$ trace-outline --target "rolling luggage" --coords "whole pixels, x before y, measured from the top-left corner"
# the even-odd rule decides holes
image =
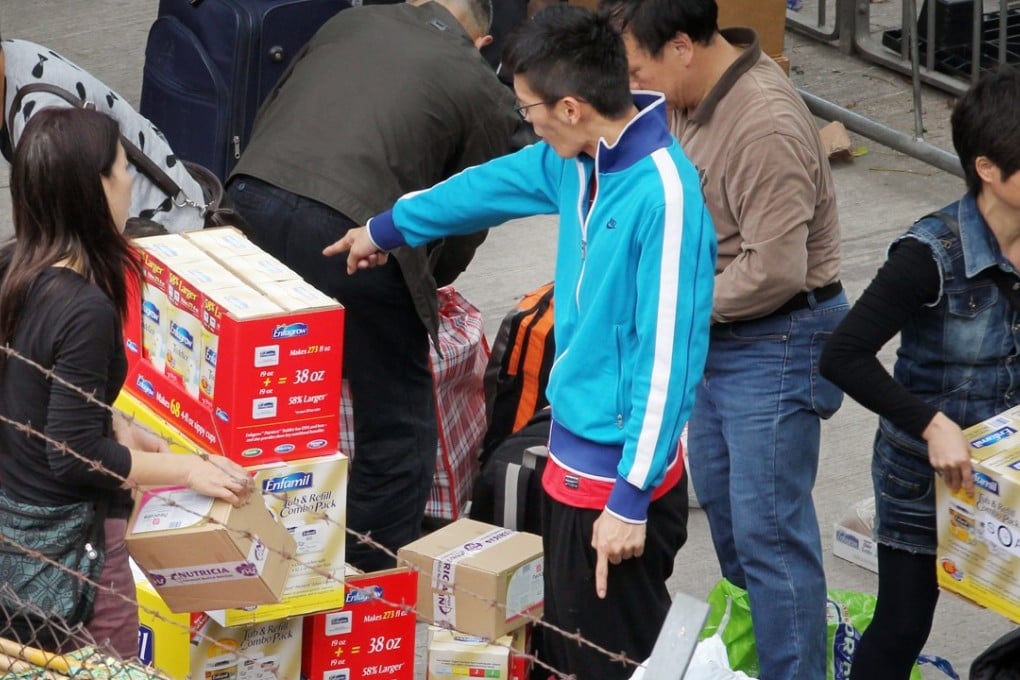
[[[328,19],[351,4],[346,0],[160,0],[157,18],[150,30],[146,46],[140,112],[158,127],[178,156],[211,169],[221,180],[225,180],[249,138],[256,112],[300,49]]]

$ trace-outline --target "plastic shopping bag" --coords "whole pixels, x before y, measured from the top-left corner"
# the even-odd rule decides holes
[[[702,640],[717,634],[725,645],[731,667],[756,678],[760,673],[760,669],[751,620],[749,598],[746,591],[723,579],[713,589],[708,598],[711,609],[702,634]],[[874,613],[875,599],[873,595],[851,591],[829,590],[827,605],[827,680],[848,680],[853,656],[862,631],[870,624]],[[929,664],[938,668],[951,679],[960,680],[951,665],[944,658],[922,655],[912,671],[910,680],[921,680],[920,664]]]

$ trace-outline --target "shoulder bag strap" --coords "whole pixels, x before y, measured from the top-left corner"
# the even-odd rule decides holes
[[[1020,312],[1020,280],[1004,271],[996,265],[984,271],[986,275],[992,280],[1016,312]],[[960,228],[956,217],[947,211],[940,211],[924,216],[938,219],[944,223],[954,236],[960,238]]]
[[[121,142],[124,147],[126,155],[133,165],[164,193],[171,197],[177,205],[187,205],[187,200],[184,196],[180,187],[155,163],[142,151],[122,134]],[[35,93],[47,93],[63,99],[77,108],[95,108],[92,102],[84,101],[74,94],[60,87],[47,83],[34,83],[20,87],[13,99],[8,119],[8,131],[13,136],[15,112],[20,109],[21,100],[27,95]],[[196,204],[196,207],[204,207]]]

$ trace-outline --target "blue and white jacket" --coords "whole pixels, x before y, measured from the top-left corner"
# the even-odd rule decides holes
[[[612,147],[602,139],[595,157],[560,158],[545,141],[466,170],[425,191],[406,194],[392,208],[369,221],[369,235],[381,250],[426,243],[451,234],[466,234],[524,216],[560,213],[555,279],[555,328],[556,354],[547,392],[554,414],[550,450],[554,463],[578,476],[610,484],[605,508],[626,521],[644,522],[653,493],[677,457],[679,436],[688,418],[707,354],[716,250],[715,231],[702,197],[698,172],[669,132],[664,98],[657,93],[635,93],[638,112]],[[595,195],[590,196],[591,175],[596,172]]]

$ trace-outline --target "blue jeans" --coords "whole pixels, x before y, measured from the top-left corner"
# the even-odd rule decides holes
[[[818,468],[820,419],[830,417],[842,403],[842,392],[818,373],[818,360],[825,342],[849,308],[844,293],[827,301],[789,314],[713,326],[706,367],[689,424],[689,463],[697,497],[707,514],[717,556],[724,577],[747,590],[763,680],[815,680],[825,677],[826,649],[826,594],[819,529],[811,495]]]
[[[345,305],[343,376],[350,384],[353,406],[355,447],[347,490],[347,527],[353,531],[366,535],[392,552],[419,538],[435,466],[438,436],[427,332],[415,309],[411,296],[395,258],[378,268],[347,275],[343,257],[325,258],[320,252],[357,224],[346,216],[322,204],[247,176],[234,177],[226,193],[253,228],[252,239],[319,289]],[[360,543],[349,533],[346,544],[346,561],[367,572],[394,566],[394,558],[370,544]]]

